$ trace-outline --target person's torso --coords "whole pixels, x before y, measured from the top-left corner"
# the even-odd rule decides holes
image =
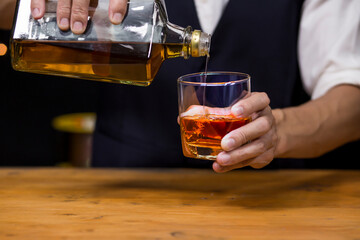
[[[212,163],[185,159],[182,155],[179,128],[177,121],[178,110],[177,99],[177,78],[182,75],[195,72],[204,71],[205,63],[205,58],[191,58],[187,60],[179,58],[166,60],[163,64],[154,81],[148,88],[124,85],[106,84],[100,84],[101,93],[94,147],[93,165],[98,166],[165,166],[187,166],[208,165]],[[230,0],[226,7],[213,35],[208,69],[216,71],[235,71],[249,73],[252,79],[252,91],[264,91],[270,96],[272,108],[286,107],[302,102],[303,92],[300,81],[297,59],[297,47],[298,29],[301,12],[302,0],[254,0],[250,1],[240,0]],[[166,5],[170,22],[184,27],[191,26],[195,29],[200,29],[200,25],[193,0],[167,0]]]

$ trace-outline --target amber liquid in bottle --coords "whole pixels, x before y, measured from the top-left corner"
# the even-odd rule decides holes
[[[216,156],[222,151],[221,146],[221,139],[228,133],[242,126],[243,126],[251,121],[251,117],[241,118],[237,118],[233,116],[229,116],[213,115],[203,115],[187,116],[180,119],[182,135],[183,139],[182,143],[186,145],[184,148],[188,150],[189,156],[187,157],[192,157],[207,156],[206,158],[212,160],[216,159]]]
[[[181,44],[167,44],[128,42],[123,42],[119,43],[113,42],[87,41],[53,41],[13,40],[12,44],[13,52],[13,65],[16,70],[44,74],[58,75],[62,76],[82,78],[92,80],[129,84],[133,85],[146,86],[150,85],[158,71],[163,61],[167,58],[179,57],[188,46]]]

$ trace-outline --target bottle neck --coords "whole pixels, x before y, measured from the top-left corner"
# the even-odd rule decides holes
[[[211,37],[212,36],[208,34],[200,31],[201,30],[194,30],[191,35],[192,35],[190,45],[191,52],[191,56],[194,57],[208,56],[210,51]]]
[[[195,57],[208,56],[210,51],[211,35],[210,35],[199,30],[194,30],[193,32],[191,27],[183,28],[173,24],[169,23],[167,25],[167,30],[165,44],[165,57],[168,58],[182,57],[188,59],[190,56]]]

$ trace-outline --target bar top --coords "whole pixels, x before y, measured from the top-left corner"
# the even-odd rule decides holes
[[[328,239],[360,239],[360,171],[312,170],[241,170],[223,174],[218,174],[208,170],[180,169],[100,169],[46,168],[0,168],[0,239],[211,239]]]

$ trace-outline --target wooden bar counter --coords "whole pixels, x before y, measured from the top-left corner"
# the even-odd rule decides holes
[[[224,174],[217,174],[209,170],[175,169],[75,169],[53,168],[0,168],[0,239],[132,239],[204,239],[208,240],[233,239],[323,239],[327,240],[338,239],[360,240],[360,171],[293,170],[265,171],[240,170]]]

